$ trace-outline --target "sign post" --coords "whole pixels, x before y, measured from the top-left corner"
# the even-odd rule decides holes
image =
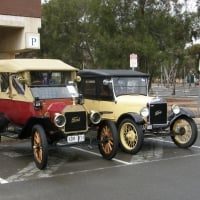
[[[134,68],[137,68],[137,54],[130,54],[130,66],[134,71]]]

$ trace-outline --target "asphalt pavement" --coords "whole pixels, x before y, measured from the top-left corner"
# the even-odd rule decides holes
[[[173,143],[169,137],[160,137],[158,138],[149,138],[145,139],[142,149],[135,155],[126,154],[120,150],[114,159],[110,161],[104,160],[100,154],[97,145],[89,141],[81,145],[70,147],[65,147],[59,148],[53,147],[49,149],[49,159],[47,169],[43,170],[37,169],[33,161],[33,156],[30,143],[30,140],[3,140],[0,144],[0,162],[1,166],[0,175],[0,200],[47,200],[86,200],[91,199],[100,200],[105,199],[114,200],[167,200],[171,199],[178,200],[188,200],[192,199],[196,200],[200,199],[199,186],[200,188],[200,139],[199,137],[194,145],[188,149],[179,148]],[[198,87],[186,88],[177,87],[176,95],[171,95],[171,88],[167,88],[155,85],[153,88],[153,93],[160,93],[156,95],[182,103],[185,103],[185,99],[198,100]],[[184,104],[186,107],[192,105]],[[198,130],[200,131],[199,125]]]

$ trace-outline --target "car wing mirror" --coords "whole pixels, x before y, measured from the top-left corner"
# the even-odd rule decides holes
[[[106,79],[103,80],[103,85],[107,86],[112,82],[110,80]]]
[[[80,76],[76,76],[75,82],[76,81],[77,82],[81,82],[81,77]]]
[[[22,84],[27,83],[27,80],[24,78],[20,76],[16,78],[18,79],[17,80]]]

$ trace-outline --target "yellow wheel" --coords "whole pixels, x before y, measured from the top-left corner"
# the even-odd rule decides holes
[[[35,125],[32,130],[32,147],[33,151],[34,159],[36,166],[40,169],[44,169],[46,167],[48,158],[48,145],[46,135],[44,130],[42,126],[40,125]]]
[[[174,134],[172,137],[172,139],[176,145],[182,148],[187,148],[191,146],[195,143],[198,134],[197,127],[193,119],[191,118],[184,117],[180,117],[174,122],[171,128]]]
[[[140,150],[143,143],[144,137],[143,131],[141,126],[136,124],[132,119],[125,119],[120,123],[119,128],[119,135],[120,145],[122,150],[128,153],[134,154],[138,152]]]

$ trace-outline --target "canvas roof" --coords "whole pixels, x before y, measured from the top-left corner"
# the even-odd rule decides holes
[[[137,71],[125,69],[83,69],[85,70],[81,70],[77,73],[82,77],[120,77],[118,76],[123,77],[121,76],[126,77],[146,77],[150,76],[148,74]]]
[[[0,59],[0,72],[8,72],[13,73],[25,71],[35,71],[39,70],[43,71],[48,70],[52,70],[57,71],[55,70],[62,71],[78,71],[78,69],[63,62],[63,61],[56,59]]]

